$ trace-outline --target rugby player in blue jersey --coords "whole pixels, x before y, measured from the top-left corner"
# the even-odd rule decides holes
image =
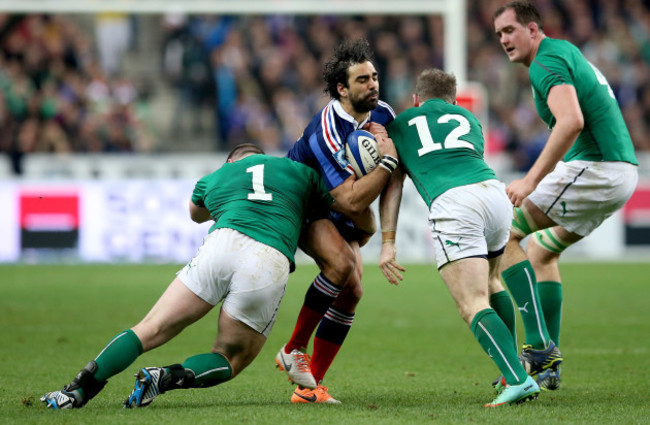
[[[356,207],[359,214],[366,214],[374,221],[374,216],[369,206],[381,192],[398,163],[396,150],[383,128],[394,119],[395,115],[391,107],[379,99],[378,74],[372,62],[372,52],[366,39],[341,43],[324,68],[325,91],[332,100],[313,118],[287,156],[320,171],[333,198],[347,200]],[[276,356],[276,364],[289,375],[289,379],[299,385],[290,400],[294,403],[340,403],[320,384],[344,341],[352,324],[356,307],[362,295],[362,260],[360,248],[372,234],[356,227],[348,217],[329,210],[315,212],[305,223],[299,246],[316,261],[320,271],[308,289],[291,338]],[[353,170],[345,158],[346,138],[352,132],[363,127],[375,134],[382,159],[380,166],[361,178],[356,178]],[[305,352],[314,330],[316,330],[311,360]]]

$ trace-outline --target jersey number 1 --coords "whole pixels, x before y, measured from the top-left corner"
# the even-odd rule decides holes
[[[272,193],[266,193],[264,187],[264,164],[259,164],[246,169],[246,172],[252,173],[252,184],[254,193],[248,193],[248,199],[251,200],[272,201]]]

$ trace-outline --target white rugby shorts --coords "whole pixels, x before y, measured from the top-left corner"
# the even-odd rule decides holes
[[[632,195],[638,182],[638,175],[637,166],[624,162],[609,162],[571,161],[569,162],[559,162],[553,171],[543,178],[535,190],[528,196],[529,200],[539,208],[553,221],[567,230],[586,237],[607,218],[623,206]]]
[[[192,260],[177,273],[181,281],[194,293],[209,304],[216,305],[223,299],[222,307],[229,316],[246,324],[267,337],[275,321],[278,309],[285,291],[289,273],[289,261],[286,256],[276,249],[255,240],[233,229],[221,228],[213,231],[205,237],[202,245]]]
[[[505,185],[497,180],[493,179],[477,183],[458,187],[448,190],[436,198],[432,203],[428,220],[434,244],[434,250],[437,263],[439,269],[447,263],[453,261],[471,257],[495,255],[504,248],[509,238],[509,232],[513,216],[513,208],[505,192]]]

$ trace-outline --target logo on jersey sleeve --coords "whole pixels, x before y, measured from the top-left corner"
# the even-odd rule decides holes
[[[341,149],[336,152],[333,155],[334,158],[341,167],[343,169],[344,169],[348,168],[349,164],[349,163],[346,158],[345,153],[345,149]]]

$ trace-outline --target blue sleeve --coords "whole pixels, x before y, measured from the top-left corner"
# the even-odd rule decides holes
[[[321,137],[319,137],[319,133],[313,133],[309,139],[309,145],[317,161],[319,169],[328,189],[331,190],[344,182],[352,174],[348,171],[349,166],[345,157],[345,150],[344,148],[334,152],[327,146],[327,142]]]

